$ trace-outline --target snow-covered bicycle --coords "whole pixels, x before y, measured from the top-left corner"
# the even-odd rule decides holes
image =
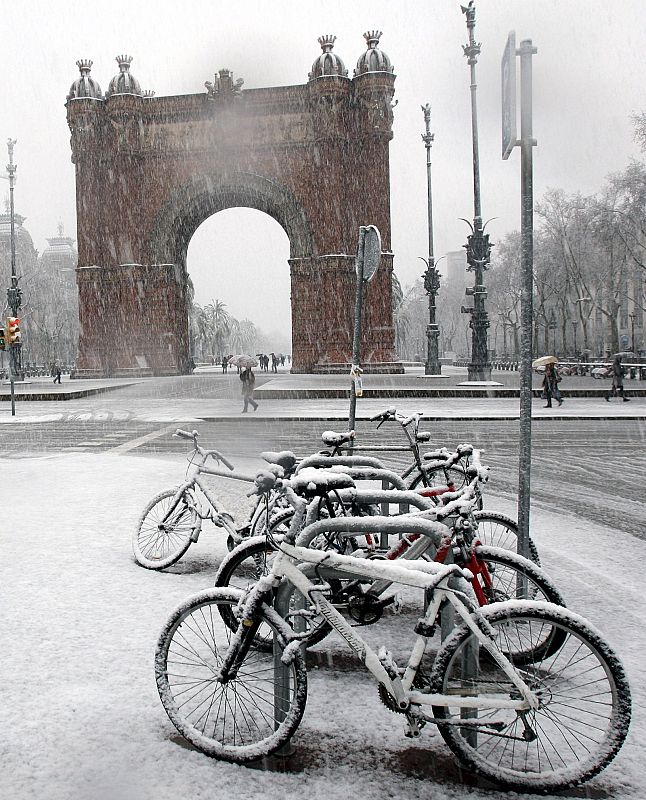
[[[481,517],[488,523],[488,512],[474,512],[472,507],[479,492],[478,486],[488,478],[488,469],[481,466],[479,451],[475,450],[469,471],[471,480],[458,491],[442,494],[442,505],[438,506],[413,492],[371,489],[337,488],[334,493],[339,508],[371,508],[384,502],[409,504],[418,509],[413,513],[395,517],[365,516],[359,519],[333,514],[321,519],[317,509],[327,490],[325,474],[308,468],[295,474],[295,479],[309,483],[303,493],[307,500],[306,528],[297,544],[368,558],[416,560],[420,558],[443,563],[450,560],[470,570],[472,588],[480,606],[515,598],[539,600],[565,606],[563,597],[546,573],[535,563],[511,550],[491,545],[486,536],[488,529],[481,531]],[[279,513],[268,527],[267,536],[257,536],[245,540],[225,557],[216,573],[215,586],[246,589],[271,570],[271,561],[278,555],[274,542],[289,531],[295,509]],[[368,582],[328,576],[324,568],[317,568],[316,577],[329,583],[328,599],[351,620],[362,625],[377,623],[387,608],[397,602],[387,581]],[[314,614],[314,603],[306,602],[312,613],[307,619],[308,633],[305,643],[310,646],[323,640],[332,630],[326,620]],[[448,533],[442,541],[415,530],[415,521],[420,516],[442,522]],[[371,544],[382,538],[384,534],[397,534],[396,542],[384,550],[375,549]],[[560,647],[559,635],[544,641],[544,649]],[[223,610],[225,620],[234,630],[237,620]],[[303,604],[303,599],[296,590],[289,605]]]
[[[132,537],[133,554],[138,564],[148,569],[160,570],[175,564],[185,553],[191,544],[198,541],[204,520],[209,520],[218,528],[224,529],[227,535],[227,546],[232,549],[246,538],[261,532],[278,496],[261,504],[259,496],[247,524],[236,528],[232,516],[225,511],[202,476],[207,475],[230,478],[253,483],[253,477],[236,473],[232,464],[217,450],[205,450],[198,443],[198,432],[178,429],[173,436],[193,441],[193,449],[189,458],[191,473],[179,487],[165,490],[151,499],[140,516]],[[262,455],[283,473],[289,475],[297,461],[293,453],[285,451],[280,453],[266,453]],[[206,466],[209,457],[217,464],[223,464],[227,469]]]
[[[315,602],[317,613],[329,622],[375,679],[379,700],[403,717],[407,735],[417,739],[426,723],[435,723],[447,744],[466,767],[507,788],[526,791],[556,791],[579,784],[600,772],[618,753],[627,735],[631,713],[630,689],[621,662],[598,631],[577,614],[550,604],[519,600],[478,608],[469,590],[468,573],[456,565],[415,562],[368,560],[295,545],[306,505],[288,484],[283,491],[297,511],[288,535],[276,546],[279,551],[270,573],[246,592],[229,589],[208,589],[190,597],[172,612],[158,639],[154,670],[162,704],[177,730],[197,748],[212,757],[239,763],[253,762],[278,750],[292,737],[301,722],[307,698],[307,674],[299,636],[280,614],[281,592],[295,588]],[[374,650],[327,600],[325,584],[312,582],[302,570],[303,563],[336,570],[341,574],[388,581],[425,592],[429,605],[416,622],[403,653],[382,646]],[[564,641],[558,652],[516,665],[515,651],[527,652],[547,628],[561,630]],[[458,624],[435,654],[428,647],[443,607],[453,608]],[[258,646],[256,635],[261,626],[272,633],[273,653]],[[239,620],[235,632],[223,623],[220,611],[224,606]],[[445,530],[441,523],[419,519],[417,524],[442,537]],[[258,492],[272,491],[274,476],[258,476]],[[404,631],[399,629],[395,647],[400,649]],[[329,487],[334,486],[336,475],[329,473]]]

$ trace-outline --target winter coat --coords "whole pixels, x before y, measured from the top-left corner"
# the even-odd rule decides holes
[[[623,388],[623,379],[625,372],[623,365],[620,358],[615,358],[613,362],[612,369],[612,387],[616,389]]]
[[[253,372],[249,369],[244,369],[240,374],[240,379],[242,383],[242,397],[247,396],[248,397],[253,396],[254,391],[255,387],[255,376]]]
[[[543,397],[547,399],[551,398],[560,399],[560,391],[558,387],[561,377],[556,369],[551,370],[546,368],[543,378],[542,384],[543,390]]]

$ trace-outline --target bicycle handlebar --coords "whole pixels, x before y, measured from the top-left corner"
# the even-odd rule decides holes
[[[189,433],[189,432],[181,429],[177,429],[173,436],[180,438],[191,439],[197,442],[198,432],[195,430]]]
[[[204,461],[210,456],[215,460],[225,465],[229,470],[234,471],[234,467],[232,463],[217,450],[205,450],[197,444],[197,440],[199,435],[197,430],[190,432],[181,429],[177,429],[173,436],[186,439],[193,441],[195,450],[203,457]]]
[[[406,417],[397,412],[396,408],[392,407],[380,412],[369,419],[372,421],[380,420],[379,426],[389,419],[393,419],[400,423],[405,428],[414,422],[419,425],[420,418],[423,412],[418,412]]]
[[[378,413],[370,418],[371,421],[381,420],[384,421],[390,418],[395,417],[396,413],[397,413],[395,407],[391,407],[383,411]]]

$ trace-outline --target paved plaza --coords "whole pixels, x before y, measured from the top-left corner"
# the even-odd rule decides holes
[[[309,656],[309,701],[290,759],[269,759],[250,769],[211,760],[183,741],[165,715],[156,693],[152,663],[155,640],[170,610],[192,593],[211,585],[226,548],[211,525],[177,566],[160,573],[143,570],[133,562],[130,540],[138,515],[150,497],[184,479],[190,446],[171,436],[177,427],[199,430],[202,444],[223,451],[242,473],[252,474],[261,464],[261,450],[292,449],[301,456],[320,448],[320,431],[347,427],[348,398],[324,396],[348,384],[347,376],[258,375],[259,411],[242,416],[238,375],[200,369],[192,376],[123,381],[35,381],[19,388],[14,417],[4,384],[0,404],[0,466],[5,476],[0,493],[12,520],[5,530],[0,580],[7,588],[7,641],[4,710],[11,737],[1,748],[6,796],[23,800],[175,800],[189,789],[191,797],[298,798],[305,792],[313,800],[340,800],[356,793],[374,800],[456,800],[465,796],[480,800],[507,796],[462,771],[430,725],[415,744],[403,737],[401,720],[381,704],[376,690],[336,640],[324,641]],[[632,568],[646,557],[646,397],[639,381],[625,382],[632,402],[604,401],[609,384],[582,378],[563,379],[564,406],[547,409],[539,398],[534,399],[532,434],[532,506],[530,526],[545,567],[571,606],[598,626],[624,659],[634,694],[634,727],[618,758],[600,776],[567,797],[642,800],[646,790],[640,766],[645,756],[643,598]],[[366,376],[364,386],[372,391],[357,404],[357,436],[368,446],[398,439],[395,423],[377,430],[371,416],[389,406],[423,413],[434,445],[470,441],[484,449],[483,461],[492,467],[485,508],[515,517],[518,479],[518,397],[459,395],[465,373],[451,369],[443,379],[423,378],[419,369],[402,376]],[[242,523],[249,509],[248,484],[216,478],[217,497]],[[375,645],[404,625],[401,617],[390,617],[362,632]],[[401,469],[409,456],[397,451],[381,454],[390,467]],[[517,373],[494,374],[495,381],[517,391]],[[444,384],[434,397],[413,390],[430,382]]]

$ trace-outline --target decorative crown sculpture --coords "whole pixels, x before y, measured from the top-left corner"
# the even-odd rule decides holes
[[[379,41],[383,31],[372,30],[374,31],[369,31],[363,34],[364,38],[367,43],[369,48],[373,49],[377,47]]]
[[[90,73],[91,68],[93,64],[93,61],[89,59],[81,59],[75,62],[80,71],[82,75]]]
[[[337,37],[334,35],[324,35],[320,37],[319,36],[318,41],[324,53],[325,52],[329,52],[332,50]]]
[[[125,72],[129,70],[133,57],[128,55],[120,55],[115,58],[119,66],[121,72]]]

